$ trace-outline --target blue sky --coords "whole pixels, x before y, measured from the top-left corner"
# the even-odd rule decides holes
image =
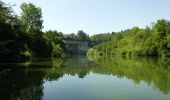
[[[4,2],[17,5],[13,8],[18,15],[20,12],[20,4],[23,2],[31,2],[35,4],[37,6],[41,7],[43,12],[44,26],[44,31],[50,29],[60,31],[64,33],[75,33],[79,30],[83,30],[87,33],[90,34],[94,34],[114,31],[115,32],[126,29],[131,28],[135,26],[144,27],[159,19],[165,18],[164,19],[170,20],[170,0],[3,0]]]

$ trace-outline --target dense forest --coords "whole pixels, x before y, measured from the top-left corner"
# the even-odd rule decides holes
[[[73,33],[69,34],[64,34],[55,30],[49,30],[45,32],[42,31],[43,27],[42,9],[38,7],[31,3],[23,3],[20,5],[21,11],[20,15],[16,15],[16,14],[12,8],[13,6],[5,4],[4,2],[0,1],[0,61],[5,62],[6,60],[11,61],[15,60],[16,61],[21,61],[25,59],[29,59],[35,57],[38,58],[61,57],[67,55],[64,40],[81,41],[85,41],[89,43],[89,49],[87,54],[91,55],[120,56],[155,56],[170,57],[170,21],[162,19],[157,21],[158,22],[153,23],[151,27],[147,27],[142,29],[138,27],[136,27],[119,32],[105,33],[97,34],[90,36],[82,30],[78,31],[77,34]]]
[[[21,10],[21,14],[17,16],[12,8],[13,6],[5,4],[4,2],[0,1],[0,56],[1,62],[10,61],[20,61],[36,57],[40,58],[55,57],[60,57],[64,55],[65,51],[65,47],[64,40],[86,41],[90,41],[90,36],[81,30],[76,34],[75,33],[69,34],[63,34],[62,32],[58,32],[55,30],[49,30],[45,32],[42,31],[43,27],[43,24],[42,11],[40,7],[38,7],[31,3],[22,3],[20,6]]]
[[[115,33],[110,41],[104,42],[101,43],[88,50],[88,54],[90,55],[101,56],[124,56],[128,57],[135,56],[150,56],[169,57],[170,55],[170,21],[162,19],[161,20],[157,20],[157,21],[158,22],[152,23],[151,27],[142,28],[136,27],[119,32]]]
[[[52,51],[56,52],[55,51],[56,49],[63,49],[63,47],[57,45],[61,44],[60,41],[61,40],[53,40],[48,37],[48,32],[43,33],[42,31],[43,25],[42,13],[41,8],[37,7],[34,5],[30,3],[24,3],[20,6],[22,11],[20,16],[16,15],[13,10],[12,7],[13,6],[7,5],[1,1],[0,2],[0,54],[1,56],[0,57],[1,61],[8,59],[9,60],[13,60],[15,57],[15,60],[20,60],[26,57],[36,56],[37,57],[48,57],[50,56]],[[56,36],[58,36],[57,33]]]

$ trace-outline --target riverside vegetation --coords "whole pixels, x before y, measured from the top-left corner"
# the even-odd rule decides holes
[[[90,55],[101,56],[101,55],[108,56],[149,56],[170,57],[170,21],[163,19],[151,24],[151,26],[142,29],[138,27],[136,27],[119,32],[106,33],[93,35],[91,37],[80,29],[77,34],[73,33],[69,34],[64,34],[55,30],[49,30],[45,32],[42,31],[43,27],[43,21],[41,8],[38,7],[31,3],[24,3],[20,5],[21,13],[18,17],[13,10],[11,5],[8,5],[1,1],[0,2],[0,56],[1,62],[7,61],[12,62],[13,60],[17,61],[21,61],[25,59],[36,58],[63,57],[61,56],[67,55],[66,49],[64,41],[65,40],[84,41],[88,42],[88,46],[91,47],[86,54]]]
[[[104,42],[100,43],[93,47],[94,48],[89,49],[88,53],[89,55],[102,56],[100,55],[109,56],[132,56],[149,56],[170,57],[170,21],[162,19],[163,20],[159,20],[155,23],[152,23],[151,27],[142,28],[136,27],[119,32],[115,33],[112,37],[112,39],[106,42]]]
[[[48,30],[43,33],[43,21],[41,8],[31,3],[22,3],[20,7],[21,11],[21,15],[16,15],[12,8],[13,6],[6,4],[0,0],[0,81],[0,99],[5,100],[80,100],[141,100],[169,100],[170,96],[170,57],[170,32],[170,21],[163,19],[159,20],[154,23],[152,23],[150,27],[142,28],[136,27],[119,32],[103,33],[90,36],[80,29],[77,33],[65,34],[56,30]],[[77,51],[82,49],[83,53],[79,51]],[[87,55],[84,55],[84,50]]]
[[[26,59],[35,58],[43,58],[56,57],[60,57],[64,55],[66,50],[63,40],[68,40],[73,39],[71,40],[85,41],[89,41],[89,37],[86,33],[81,30],[76,34],[72,33],[73,34],[63,34],[62,32],[58,32],[55,30],[49,30],[45,32],[42,31],[43,27],[43,23],[42,14],[41,8],[38,7],[31,3],[22,3],[20,7],[22,12],[19,16],[15,14],[15,13],[12,8],[13,6],[5,4],[4,2],[0,1],[0,62],[7,62],[5,61],[12,62],[21,62]]]

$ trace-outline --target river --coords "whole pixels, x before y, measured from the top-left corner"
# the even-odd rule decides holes
[[[100,59],[90,57],[80,56],[74,56],[69,58],[57,59],[35,59],[26,63],[14,63],[0,64],[0,99],[3,100],[170,100],[170,60],[168,59],[139,58],[98,58]]]

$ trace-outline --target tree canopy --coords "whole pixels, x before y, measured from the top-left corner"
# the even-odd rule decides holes
[[[16,15],[13,10],[11,5],[6,5],[4,2],[0,1],[0,58],[3,63],[5,59],[6,60],[20,60],[24,58],[39,57],[61,57],[65,53],[66,49],[64,41],[69,40],[83,42],[87,42],[87,45],[94,48],[89,49],[88,54],[110,55],[114,56],[116,55],[127,56],[153,56],[170,57],[170,21],[164,19],[158,20],[150,27],[142,28],[136,27],[118,32],[106,33],[97,34],[90,36],[82,30],[80,30],[76,33],[66,34],[61,33],[63,32],[58,32],[55,30],[49,30],[45,32],[42,31],[43,27],[43,23],[42,12],[41,8],[31,3],[22,3],[20,7],[21,9],[21,15]]]
[[[94,47],[93,49],[90,49],[88,53],[96,55],[96,54],[105,55],[109,55],[116,56],[114,55],[129,56],[154,56],[169,57],[170,55],[170,43],[169,39],[170,35],[170,21],[162,19],[160,20],[159,20],[155,23],[154,23],[152,27],[147,27],[142,29],[138,27],[133,27],[135,28],[130,29],[115,33],[110,41],[104,42],[102,42]]]
[[[35,32],[37,31],[41,31],[43,27],[42,13],[41,8],[35,6],[34,4],[30,3],[22,3],[20,7],[22,11],[21,14],[21,21],[22,23],[25,27],[27,31],[27,32],[31,33],[35,31]]]

